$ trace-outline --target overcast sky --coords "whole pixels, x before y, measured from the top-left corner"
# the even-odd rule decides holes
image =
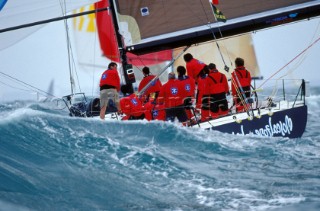
[[[70,90],[68,58],[64,28],[62,21],[46,25],[30,36],[10,48],[0,51],[0,101],[9,101],[17,99],[36,99],[36,94],[27,87],[21,87],[16,81],[5,76],[1,72],[7,74],[15,78],[42,90],[47,91],[50,81],[54,79],[55,89],[54,95],[58,97],[69,94]],[[260,69],[265,79],[280,69],[307,47],[316,39],[320,37],[320,18],[311,20],[274,28],[257,32],[253,36],[254,44]],[[318,62],[320,58],[320,40],[303,56],[296,60],[275,77],[279,77],[289,69],[295,69],[291,76],[297,78],[303,78],[309,81],[314,86],[320,86],[320,71]],[[78,72],[83,91],[92,94],[94,87],[98,84],[93,85],[93,80],[86,74],[82,74],[80,69]],[[97,73],[96,80],[101,75]]]

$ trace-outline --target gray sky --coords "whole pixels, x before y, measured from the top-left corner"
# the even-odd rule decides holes
[[[55,88],[55,96],[59,97],[70,93],[69,71],[68,58],[64,28],[62,21],[55,23],[51,23],[43,27],[33,34],[10,48],[0,51],[0,71],[26,83],[45,91],[47,90],[51,80],[54,80]],[[319,30],[320,18],[311,20],[274,28],[257,32],[253,36],[254,44],[257,56],[259,66],[265,79],[277,71],[296,56],[316,39],[320,36]],[[296,60],[287,67],[280,73],[275,76],[276,79],[289,70],[294,70],[289,77],[298,78],[303,78],[309,81],[312,86],[320,86],[320,77],[318,64],[320,52],[320,40],[304,55]],[[17,99],[36,99],[36,94],[27,87],[22,87],[13,80],[0,73],[0,101],[9,101]],[[90,94],[94,93],[100,73],[96,75],[81,72],[78,68],[78,76],[81,82],[82,91]],[[74,57],[76,52],[74,48]]]

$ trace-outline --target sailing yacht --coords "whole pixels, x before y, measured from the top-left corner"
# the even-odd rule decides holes
[[[245,0],[239,1],[223,0],[219,1],[197,0],[191,0],[143,1],[114,0],[101,2],[110,3],[107,14],[112,18],[112,28],[114,28],[116,48],[116,58],[111,58],[122,64],[123,83],[132,86],[136,81],[127,75],[134,73],[127,55],[134,55],[139,58],[147,54],[168,51],[172,51],[172,61],[166,62],[155,79],[160,78],[162,74],[175,70],[175,66],[181,65],[181,56],[185,53],[190,52],[197,53],[201,58],[201,53],[209,49],[214,49],[219,53],[202,53],[207,56],[201,59],[206,63],[217,62],[220,71],[228,75],[234,70],[233,63],[234,59],[244,52],[245,45],[250,45],[240,39],[239,43],[226,44],[227,40],[236,37],[241,37],[250,40],[250,32],[318,16],[320,12],[320,0],[295,0],[291,1],[279,0],[273,0],[262,3],[258,0]],[[249,110],[239,114],[230,108],[229,115],[203,122],[196,121],[190,126],[236,134],[253,134],[261,136],[280,136],[292,138],[301,137],[306,127],[307,117],[307,106],[305,102],[305,82],[302,78],[296,90],[292,91],[291,84],[284,80],[268,80],[263,82],[254,82],[253,87],[252,105]],[[248,62],[249,69],[256,77],[261,78],[255,58],[252,62]],[[238,53],[232,54],[232,48],[238,49]],[[221,17],[225,17],[226,21],[221,22]],[[104,37],[100,34],[100,43]],[[254,57],[254,52],[248,57]],[[267,89],[268,93],[261,92]],[[106,43],[101,49],[105,48]]]

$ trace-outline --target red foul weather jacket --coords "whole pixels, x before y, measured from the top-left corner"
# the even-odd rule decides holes
[[[237,67],[232,74],[232,94],[233,96],[237,96],[236,88],[243,87],[250,87],[251,83],[251,76],[250,72],[245,69],[245,67],[241,66],[239,67]],[[235,85],[236,83],[236,87]]]
[[[135,94],[132,94],[126,97],[121,98],[120,103],[120,107],[122,112],[128,116],[140,116],[144,113],[144,109],[142,105],[142,102],[137,98]]]
[[[162,85],[159,79],[158,79],[154,81],[153,81],[144,93],[146,95],[151,94],[149,93],[159,92],[161,88]],[[139,93],[150,81],[156,77],[157,76],[151,75],[144,77],[141,81],[139,85],[138,89]]]
[[[160,104],[164,103],[165,108],[169,108],[178,106],[182,106],[183,103],[182,87],[178,80],[174,79],[169,79],[168,82],[163,85],[160,92],[158,99],[158,103]]]
[[[100,82],[100,87],[104,86],[105,85],[114,86],[118,92],[119,90],[120,92],[120,79],[117,70],[113,70],[109,69],[105,71],[104,72],[101,77]]]
[[[208,92],[207,94],[213,94],[228,93],[229,91],[229,87],[227,79],[225,75],[221,73],[217,70],[213,70],[215,71],[211,71],[207,78],[207,86],[206,88]]]
[[[192,60],[186,63],[186,67],[188,76],[196,80],[197,82],[197,79],[201,70],[206,66],[204,63],[198,60],[193,58]]]

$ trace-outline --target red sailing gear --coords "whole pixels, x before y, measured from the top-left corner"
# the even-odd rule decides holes
[[[157,80],[153,81],[145,91],[141,97],[142,97],[142,101],[148,100],[147,99],[147,98],[151,93],[160,92],[160,90],[162,86],[162,84],[158,78]],[[139,85],[138,89],[139,93],[150,81],[156,77],[157,76],[151,75],[147,75],[149,76],[144,77],[141,81]]]
[[[207,79],[211,79],[208,83],[208,89],[210,90],[210,94],[228,93],[229,91],[229,87],[227,79],[225,75],[221,73],[217,70],[214,70],[213,72],[212,70],[208,76],[209,78]]]
[[[129,120],[131,116],[134,117],[139,117],[144,114],[144,110],[141,101],[137,98],[138,97],[134,94],[129,95],[129,96],[121,98],[120,102],[120,106],[121,110],[124,114],[128,116],[128,118]]]
[[[192,60],[186,63],[187,75],[192,78],[196,81],[197,81],[199,74],[201,71],[206,65],[202,62],[198,60],[193,58]]]
[[[185,107],[188,118],[190,119],[194,116],[193,115],[191,111],[192,102],[195,97],[195,80],[192,78],[188,76],[181,76],[183,77],[178,77],[179,82],[183,89],[182,90],[182,103]]]
[[[214,71],[211,71],[207,78],[207,87],[206,85],[207,92],[206,92],[209,99],[208,101],[209,105],[210,115],[214,118],[225,115],[227,115],[229,111],[228,106],[228,102],[226,98],[226,94],[229,93],[229,87],[227,79],[225,75],[221,73],[217,70],[212,70]]]
[[[159,104],[164,103],[165,108],[169,108],[179,106],[183,106],[182,103],[183,96],[182,93],[182,87],[178,80],[174,79],[169,79],[168,82],[163,85],[159,94],[158,100]]]
[[[148,101],[144,106],[145,110],[145,117],[148,121],[155,120],[161,120],[165,121],[166,117],[164,105],[156,104],[156,103],[152,101]]]
[[[243,87],[250,87],[251,83],[251,76],[250,72],[246,70],[243,66],[240,66],[239,68],[238,66],[232,74],[232,93],[234,96],[237,95],[236,88]],[[235,87],[235,83],[236,85],[238,87]]]
[[[178,118],[179,122],[186,122],[188,119],[187,115],[185,111],[184,106],[182,103],[182,92],[183,88],[177,79],[169,79],[167,83],[162,86],[158,99],[158,102],[164,102],[164,104],[166,115],[166,120],[169,121],[174,121],[175,118]]]
[[[201,109],[201,121],[205,121],[209,118],[210,114],[209,109],[205,109],[203,108],[208,107],[208,105],[205,105],[203,104],[204,100],[204,96],[208,95],[207,83],[208,79],[207,75],[205,75],[198,78],[198,86],[196,106],[199,109]]]
[[[183,99],[186,97],[194,97],[195,93],[195,80],[192,78],[188,76],[184,76],[183,78],[181,77],[178,78],[178,80],[180,84],[180,86],[184,89],[180,90],[182,91],[181,95]]]
[[[221,73],[217,70],[212,71],[206,76],[199,77],[198,82],[197,104],[197,108],[201,108],[201,121],[206,121],[210,119],[219,117],[221,115],[226,115],[228,112],[228,102],[226,99],[226,94],[229,90],[228,82],[225,75]]]
[[[250,72],[245,69],[246,68],[242,66],[238,66],[232,74],[232,95],[233,95],[236,106],[236,108],[237,112],[242,111],[244,110],[244,106],[243,104],[241,99],[243,99],[243,95],[247,98],[249,98],[251,94],[250,90],[251,82],[251,76]],[[240,97],[238,96],[237,89],[240,94],[241,90],[244,92],[242,96]],[[251,105],[247,104],[246,103],[245,107],[247,107]]]
[[[104,86],[105,85],[113,86],[118,91],[120,91],[120,80],[119,75],[117,70],[115,69],[113,70],[109,69],[105,71],[104,72],[101,77],[100,82],[100,87]]]
[[[197,108],[201,108],[202,100],[203,95],[207,93],[205,93],[206,91],[206,87],[207,75],[199,77],[198,81],[197,92],[196,106]]]

